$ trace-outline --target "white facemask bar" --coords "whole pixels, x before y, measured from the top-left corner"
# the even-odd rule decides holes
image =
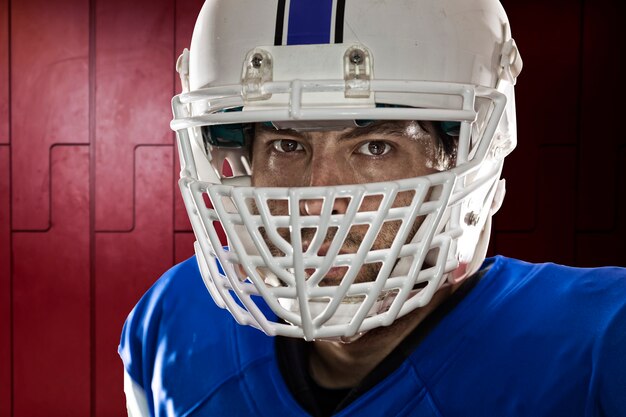
[[[492,181],[499,171],[482,173],[482,179],[465,184],[465,179],[476,175],[493,144],[479,140],[474,150],[460,143],[470,143],[471,124],[475,119],[474,100],[476,95],[488,98],[492,105],[491,117],[480,136],[493,138],[505,103],[503,95],[493,90],[461,85],[423,82],[371,81],[372,90],[402,93],[453,95],[463,98],[461,109],[334,107],[330,109],[306,108],[301,105],[303,92],[342,91],[346,81],[340,82],[315,82],[269,83],[266,90],[272,94],[290,94],[291,106],[285,108],[189,116],[190,104],[197,101],[209,102],[211,111],[243,104],[240,86],[211,88],[174,97],[173,105],[176,118],[171,124],[178,132],[182,168],[180,185],[199,245],[199,261],[209,267],[202,270],[208,288],[218,305],[227,308],[240,323],[252,325],[268,333],[312,339],[354,335],[378,326],[391,324],[395,319],[427,303],[441,285],[446,274],[456,267],[453,252],[455,240],[460,235],[458,202],[474,190]],[[461,121],[457,167],[449,171],[418,178],[383,183],[333,187],[269,188],[237,187],[207,183],[198,181],[189,132],[199,125],[289,120],[326,120],[331,119],[388,119],[446,121]],[[333,225],[347,232],[346,226],[365,221],[370,227],[357,254],[338,254],[342,238],[336,236],[327,255],[334,262],[314,260],[310,253],[315,253],[325,234],[319,232],[305,255],[299,248],[300,229],[315,226],[322,230]],[[383,260],[383,266],[374,282],[352,283],[358,269],[349,269],[339,286],[316,286],[329,267],[351,262],[358,264]],[[328,215],[333,198],[347,194],[355,203],[372,194],[382,194],[384,209],[379,217],[357,211],[359,205],[354,203],[345,215]],[[375,258],[381,254],[368,250],[381,222],[404,218],[398,236],[382,258]],[[293,216],[272,216],[262,210],[257,216],[249,212],[245,199],[254,199],[261,208],[268,199],[285,199],[292,209]],[[273,232],[269,236],[286,255],[281,258],[273,257],[258,230],[260,225],[269,231],[282,227],[291,228],[290,244]],[[354,309],[351,321],[333,324],[333,316],[341,306],[343,298],[361,295],[365,299]],[[326,215],[300,217],[296,208],[302,199],[323,199]],[[415,190],[414,202],[408,207],[390,208],[394,195],[403,190]],[[410,252],[415,255],[406,275],[392,276],[398,257],[406,257]],[[267,285],[255,267],[266,267],[285,285],[274,287]],[[230,251],[222,249],[213,221],[220,221],[229,237]],[[416,217],[427,216],[412,242],[406,243],[408,228]],[[273,311],[290,325],[267,315],[251,297],[259,294]],[[236,227],[246,227],[257,253],[251,252],[240,239]],[[320,314],[311,314],[312,300],[331,299]],[[432,267],[422,270],[425,257],[433,248],[438,248],[436,261]],[[297,312],[286,310],[281,304],[280,299],[295,299]],[[438,203],[423,202],[425,194],[437,187]],[[376,307],[390,290],[396,290],[391,300],[386,300],[380,310]],[[248,278],[242,281],[234,265],[242,265]],[[201,193],[207,193],[214,206],[211,210],[205,204]],[[316,271],[308,280],[303,271],[308,267],[314,267]],[[221,275],[214,260],[217,255],[227,277]],[[425,282],[425,287],[416,293],[414,285]]]
[[[169,126],[175,131],[196,126],[248,122],[282,121],[289,120],[351,120],[357,115],[359,119],[394,120],[464,121],[474,122],[476,115],[473,105],[476,87],[462,84],[413,81],[397,81],[373,80],[369,82],[371,91],[404,94],[414,93],[453,96],[459,96],[464,104],[462,109],[400,108],[388,108],[333,106],[333,112],[329,113],[327,108],[303,108],[303,93],[322,93],[343,92],[347,86],[345,80],[325,80],[307,81],[295,80],[288,82],[270,82],[263,84],[262,91],[270,95],[289,94],[289,106],[278,108],[259,109],[249,112],[214,113],[221,109],[244,106],[254,104],[244,100],[241,85],[211,87],[177,95],[173,98],[172,103],[175,118]],[[210,104],[210,110],[205,114],[191,116],[190,103],[206,102]]]

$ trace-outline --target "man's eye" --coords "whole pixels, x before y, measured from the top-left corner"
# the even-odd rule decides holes
[[[292,152],[303,150],[303,148],[301,144],[294,140],[284,139],[276,140],[272,142],[274,149],[278,151],[283,153]]]
[[[381,156],[387,154],[391,150],[391,146],[387,143],[382,141],[370,141],[360,146],[357,152],[365,155],[372,156]]]

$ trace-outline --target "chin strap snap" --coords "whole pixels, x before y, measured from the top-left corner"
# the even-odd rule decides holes
[[[521,56],[514,40],[510,39],[503,44],[501,52],[500,65],[501,69],[499,79],[501,80],[505,80],[514,85],[516,84],[516,80],[522,70],[523,64]]]

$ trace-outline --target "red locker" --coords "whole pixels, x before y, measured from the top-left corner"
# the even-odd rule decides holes
[[[178,189],[179,162],[173,134],[169,129],[171,96],[181,89],[173,64],[189,41],[202,0],[153,1],[89,0],[0,0],[0,417],[52,415],[105,417],[123,415],[122,366],[116,351],[123,320],[143,293],[168,267],[192,255],[194,239]],[[505,165],[508,195],[495,223],[491,251],[534,261],[553,261],[585,266],[609,264],[626,265],[626,140],[619,130],[618,98],[624,97],[619,61],[624,47],[617,43],[623,7],[618,0],[554,1],[502,0],[525,64],[517,88],[518,146]]]

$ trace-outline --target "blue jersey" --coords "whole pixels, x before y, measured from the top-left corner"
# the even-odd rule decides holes
[[[497,256],[491,268],[457,306],[436,325],[398,368],[338,413],[342,416],[525,416],[626,416],[626,270],[619,268],[578,269],[551,264],[536,265]],[[169,270],[147,293],[130,314],[124,327],[119,351],[128,375],[145,393],[150,413],[156,416],[308,416],[290,393],[279,370],[273,339],[253,328],[236,324],[230,314],[213,303],[201,279],[194,257]]]

